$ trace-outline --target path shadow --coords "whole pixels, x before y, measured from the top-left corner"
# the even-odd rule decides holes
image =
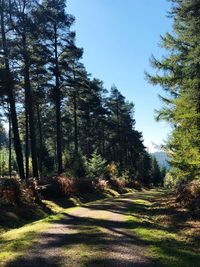
[[[78,245],[83,245],[92,249],[95,247],[99,252],[104,251],[111,251],[115,254],[121,254],[121,248],[129,248],[134,247],[133,253],[137,256],[135,261],[131,261],[132,255],[129,255],[130,251],[123,251],[123,260],[106,258],[102,259],[100,253],[99,257],[86,260],[85,266],[89,266],[93,267],[98,266],[144,266],[142,265],[136,265],[136,261],[140,261],[144,260],[144,263],[150,263],[149,259],[145,257],[141,251],[145,250],[146,244],[130,231],[126,230],[133,226],[127,221],[120,221],[82,217],[68,214],[63,214],[63,218],[59,222],[55,222],[56,227],[55,231],[44,233],[39,238],[43,241],[32,246],[27,252],[27,254],[6,265],[6,267],[59,267],[63,259],[54,252],[62,248],[66,248]],[[128,211],[127,201],[123,202],[123,208],[122,203],[117,201],[114,209],[120,213],[122,209],[125,215]],[[68,258],[69,263],[66,262],[66,266],[77,267],[71,263],[70,263],[72,259]],[[104,206],[104,210],[107,210],[107,204],[105,201]],[[99,228],[105,229],[106,231],[99,230]],[[62,229],[61,233],[59,229]]]
[[[145,220],[131,221],[110,220],[102,218],[95,218],[81,217],[70,214],[63,214],[63,218],[59,222],[55,222],[56,229],[42,234],[39,238],[43,241],[33,245],[31,249],[27,251],[27,254],[6,265],[6,267],[57,267],[64,266],[77,267],[73,262],[73,257],[64,259],[56,253],[61,248],[66,250],[74,246],[83,246],[90,250],[96,249],[99,252],[94,256],[84,260],[84,263],[80,266],[91,267],[143,267],[162,266],[152,262],[149,258],[144,256],[144,252],[148,246],[154,246],[160,248],[167,257],[181,257],[184,261],[188,262],[193,256],[186,242],[172,239],[166,239],[164,243],[162,239],[141,239],[133,233],[133,229],[144,228],[153,231],[160,229],[171,232],[171,230],[166,227],[158,225],[155,221],[145,221],[146,217],[150,218],[156,215],[165,214],[166,212],[171,213],[170,209],[165,211],[163,207],[157,208],[144,203],[134,203],[130,200],[133,196],[129,196],[124,198],[120,197],[114,201],[108,200],[93,204],[87,205],[87,209],[96,210],[103,210],[110,211],[117,214],[128,215],[133,214]],[[112,255],[122,254],[121,259],[110,256],[106,257],[102,256],[104,251],[110,251]],[[198,256],[195,262],[200,262],[200,256]],[[121,248],[130,248],[126,250]],[[182,214],[180,210],[179,216]]]
[[[136,255],[141,254],[142,247],[145,251],[146,244],[133,234],[130,234],[123,230],[123,228],[129,225],[125,222],[120,222],[98,219],[84,218],[70,215],[66,215],[57,225],[59,230],[59,225],[63,229],[62,233],[50,232],[42,234],[40,238],[45,241],[30,250],[26,255],[6,265],[8,267],[59,267],[62,259],[54,255],[54,251],[60,249],[82,244],[90,248],[94,248],[94,247],[100,251],[107,251],[112,250],[113,253],[121,253],[120,248],[125,247],[134,246]],[[89,260],[82,266],[92,266],[90,267],[101,266],[107,267],[114,266],[148,266],[146,265],[136,265],[136,263],[130,260],[125,260],[132,255],[125,255],[129,252],[123,252],[124,260],[106,258],[102,259],[101,257]],[[98,227],[103,227],[113,234],[100,231],[98,231]],[[77,267],[70,262],[73,259],[68,259],[69,263],[66,262],[66,266]],[[148,262],[150,261],[143,256],[144,261]],[[68,228],[70,233],[66,233]]]

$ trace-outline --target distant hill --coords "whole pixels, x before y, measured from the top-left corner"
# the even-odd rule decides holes
[[[169,158],[165,152],[159,151],[160,152],[155,152],[150,154],[155,157],[160,167],[164,167],[168,168],[170,167],[168,162],[169,160]]]

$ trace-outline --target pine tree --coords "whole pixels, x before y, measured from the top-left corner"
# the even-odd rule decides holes
[[[160,84],[168,94],[161,98],[165,105],[162,110],[158,113],[158,119],[164,119],[168,121],[173,125],[173,130],[167,148],[172,159],[170,164],[176,168],[178,179],[193,179],[199,177],[200,173],[200,86],[200,47],[199,43],[200,37],[200,5],[199,1],[195,1],[173,0],[173,6],[171,11],[171,15],[174,21],[173,27],[174,29],[174,34],[167,33],[162,39],[162,45],[168,52],[167,56],[159,61],[152,57],[152,64],[156,69],[160,71],[157,75],[147,75],[150,81],[154,84]]]
[[[57,172],[60,173],[63,171],[62,156],[62,120],[61,116],[62,94],[62,56],[71,44],[71,41],[74,37],[74,33],[69,30],[74,21],[74,17],[66,13],[66,0],[49,0],[51,1],[43,0],[40,6],[40,17],[43,29],[42,28],[44,41],[49,49],[50,56],[49,58],[50,70],[53,76],[52,82],[53,90],[53,96],[55,105],[56,117],[56,123],[57,157]]]
[[[141,152],[139,163],[138,161],[137,172],[138,172],[137,175],[139,179],[145,186],[149,186],[153,183],[152,170],[152,159],[150,155],[145,150],[142,154]]]
[[[2,87],[1,93],[3,91],[6,96],[8,97],[8,101],[10,106],[10,110],[12,126],[13,133],[14,139],[14,144],[15,150],[18,166],[19,174],[22,180],[25,180],[24,169],[23,157],[22,150],[20,136],[19,136],[18,121],[16,109],[16,103],[14,93],[14,83],[12,74],[10,66],[11,48],[10,44],[13,43],[8,39],[6,34],[9,23],[8,22],[10,17],[9,16],[9,8],[8,3],[7,3],[3,0],[1,0],[0,5],[1,15],[0,13],[1,19],[1,50],[3,54],[3,58],[1,58],[3,67],[2,66],[1,73],[1,89]]]
[[[152,160],[152,177],[153,181],[152,181],[155,186],[157,186],[162,184],[162,180],[161,171],[158,163],[155,157],[153,157]]]
[[[80,104],[80,114],[81,122],[83,130],[81,136],[82,144],[83,144],[82,148],[87,157],[90,157],[92,153],[96,150],[103,155],[102,141],[101,128],[102,124],[102,120],[106,114],[106,110],[103,103],[104,102],[103,97],[104,99],[103,93],[104,95],[105,90],[103,86],[103,82],[98,79],[94,79],[90,80],[88,78],[87,85],[83,89],[81,93]]]
[[[18,1],[9,0],[9,4],[10,22],[13,28],[13,33],[17,41],[16,51],[20,56],[18,59],[22,66],[25,94],[26,121],[26,125],[27,129],[26,131],[27,139],[26,146],[28,146],[28,124],[29,126],[30,139],[31,149],[32,163],[33,177],[39,178],[38,170],[37,147],[36,140],[35,117],[35,111],[33,103],[33,94],[31,82],[30,77],[30,70],[32,62],[32,57],[34,46],[34,39],[38,37],[33,34],[37,31],[37,27],[34,23],[31,15],[35,7],[35,1],[28,0]]]
[[[136,172],[137,160],[139,160],[140,154],[144,152],[145,149],[142,143],[142,136],[139,132],[134,129],[135,125],[135,121],[133,117],[134,111],[134,105],[125,100],[124,96],[123,96],[114,85],[111,89],[111,94],[109,98],[107,103],[109,112],[110,113],[108,119],[109,126],[108,135],[108,141],[109,139],[107,150],[109,151],[111,158],[118,162],[122,170],[127,168],[132,170],[132,172]]]
[[[8,119],[11,118],[10,129],[12,129],[20,177],[24,180],[24,163],[26,167],[25,177],[28,178],[32,175],[37,178],[41,178],[46,174],[55,173],[59,174],[69,168],[69,162],[73,162],[72,168],[76,176],[85,175],[85,159],[94,166],[93,171],[104,162],[115,162],[119,167],[121,173],[129,173],[134,177],[139,178],[148,184],[150,180],[150,159],[144,148],[142,133],[135,130],[134,104],[127,101],[117,88],[113,86],[109,95],[102,81],[96,78],[92,78],[80,61],[84,50],[77,47],[75,42],[76,34],[70,29],[74,21],[74,17],[68,14],[65,0],[45,0],[41,1],[31,0],[1,0],[1,49],[2,55],[0,59],[0,104],[4,103],[9,106]],[[11,156],[12,152],[11,131],[9,131],[9,168],[11,174]],[[23,152],[25,156],[25,163],[23,159]],[[147,168],[145,173],[143,167]],[[95,158],[96,162],[91,160]]]

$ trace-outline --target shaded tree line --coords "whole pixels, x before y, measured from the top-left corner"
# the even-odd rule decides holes
[[[9,123],[9,154],[12,154],[12,144],[15,151],[19,176],[24,180],[33,177],[39,179],[46,175],[55,173],[60,174],[71,168],[76,168],[76,176],[81,176],[81,161],[84,156],[89,160],[95,151],[105,159],[107,163],[114,162],[118,167],[120,172],[126,170],[133,176],[148,184],[151,180],[151,160],[143,144],[142,133],[135,130],[134,105],[126,100],[114,84],[109,92],[105,89],[102,81],[91,77],[81,62],[83,49],[76,46],[76,35],[72,28],[75,20],[74,16],[67,14],[66,0],[46,0],[40,1],[34,0],[0,0],[0,29],[1,33],[0,44],[1,48],[0,55],[0,90],[1,106],[5,106],[6,113]]]

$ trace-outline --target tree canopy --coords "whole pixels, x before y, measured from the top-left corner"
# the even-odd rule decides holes
[[[191,180],[200,177],[200,101],[200,15],[200,5],[199,1],[193,1],[173,0],[173,6],[169,15],[173,18],[173,33],[167,33],[162,38],[162,47],[167,51],[166,56],[159,60],[152,56],[151,62],[154,68],[158,71],[156,75],[146,75],[153,84],[160,84],[163,88],[165,92],[165,96],[160,96],[164,104],[162,109],[157,114],[157,120],[163,119],[168,121],[172,125],[173,129],[166,148],[171,158],[171,164],[174,168],[175,176],[176,180]]]
[[[39,179],[50,174],[60,174],[74,168],[73,174],[79,176],[87,173],[83,168],[85,159],[92,163],[94,154],[108,164],[113,162],[117,165],[120,173],[127,172],[133,177],[144,180],[147,184],[151,182],[151,160],[146,151],[143,141],[142,133],[135,129],[134,104],[126,100],[119,90],[114,84],[110,91],[104,87],[103,81],[93,77],[89,74],[81,61],[83,49],[76,46],[76,35],[72,28],[76,18],[67,12],[67,2],[63,0],[40,1],[24,0],[7,1],[0,0],[1,12],[1,36],[0,41],[2,53],[0,59],[1,100],[8,103],[7,116],[10,120],[9,164],[12,164],[11,157],[17,162],[18,170],[21,179],[32,177]],[[147,174],[143,174],[142,166],[145,166]],[[16,157],[12,154],[12,144],[15,150]]]

